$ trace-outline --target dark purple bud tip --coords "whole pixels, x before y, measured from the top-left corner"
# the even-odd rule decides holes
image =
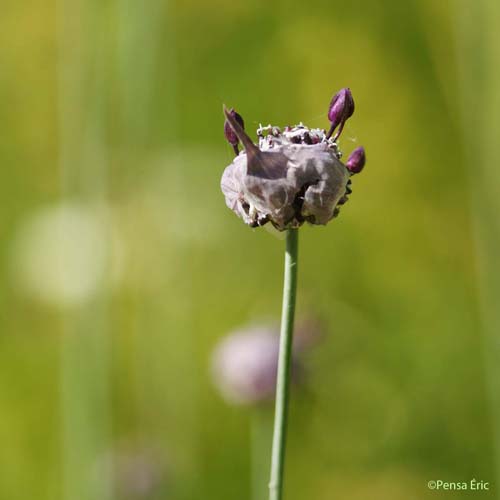
[[[246,151],[249,161],[257,155],[259,151],[258,147],[254,144],[250,138],[246,133],[243,127],[243,121],[240,115],[237,114],[233,109],[229,110],[223,105],[223,111],[225,115],[226,119],[225,125],[227,125],[231,131],[242,144]],[[237,147],[238,141],[234,144],[230,142],[233,146],[237,153]],[[225,138],[228,138],[227,134]]]
[[[331,123],[330,129],[327,135],[329,139],[337,127],[340,126],[338,131],[334,139],[338,138],[342,131],[345,123],[349,117],[351,117],[354,112],[355,106],[353,98],[349,88],[344,88],[334,95],[329,106],[328,117]]]
[[[226,117],[224,125],[224,134],[227,141],[233,146],[237,146],[239,142],[238,136],[231,126],[229,122]],[[244,122],[242,117],[232,108],[226,112],[240,125],[243,130],[244,128]]]
[[[358,147],[352,152],[347,161],[346,164],[347,169],[353,174],[360,173],[365,165],[366,159],[365,151],[363,147]]]

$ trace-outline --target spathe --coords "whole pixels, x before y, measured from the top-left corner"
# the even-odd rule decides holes
[[[247,158],[247,174],[253,176],[268,179],[277,179],[286,177],[286,172],[288,159],[287,156],[279,152],[265,152],[260,150],[253,142],[241,126],[224,105],[223,110],[227,121],[244,147]]]

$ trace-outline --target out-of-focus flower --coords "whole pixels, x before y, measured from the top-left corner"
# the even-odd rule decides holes
[[[64,203],[35,212],[20,228],[13,242],[11,263],[15,283],[24,291],[40,301],[57,306],[73,306],[78,305],[93,297],[106,283],[116,269],[110,265],[115,247],[107,223],[106,208],[76,203]]]
[[[212,361],[212,370],[215,384],[226,401],[235,404],[253,404],[269,400],[274,397],[276,382],[279,347],[279,330],[276,326],[264,325],[259,325],[236,330],[223,339],[216,347]],[[292,359],[292,381],[299,381],[302,368],[300,357],[304,349],[308,348],[314,341],[317,333],[298,327],[294,340]]]
[[[114,486],[118,498],[125,500],[130,500],[149,499],[158,496],[160,490],[164,482],[164,477],[163,464],[159,463],[158,458],[148,450],[141,450],[134,453],[128,452],[124,452],[115,456],[113,466]]]
[[[302,124],[282,130],[275,126],[259,127],[257,133],[259,140],[258,146],[254,144],[232,112],[224,109],[226,118],[225,127],[229,126],[245,148],[224,171],[221,181],[221,187],[227,206],[252,227],[261,226],[269,222],[280,231],[299,227],[306,222],[313,224],[324,225],[339,214],[340,206],[346,202],[351,191],[349,178],[353,173],[340,160],[342,155],[335,141],[340,134],[346,121],[354,112],[354,102],[349,89],[342,89],[333,99],[329,109],[329,117],[332,121],[332,127],[327,135],[322,129],[311,129]],[[333,139],[329,138],[339,124],[339,130]]]
[[[109,477],[114,494],[113,498],[121,500],[149,500],[159,498],[164,492],[168,481],[166,464],[161,453],[154,447],[136,444],[127,442],[112,449],[103,456],[96,462],[94,472],[96,480],[100,481],[104,477]]]

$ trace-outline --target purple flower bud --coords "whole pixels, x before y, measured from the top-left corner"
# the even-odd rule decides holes
[[[358,147],[352,152],[347,161],[346,164],[347,169],[353,174],[360,173],[365,165],[366,159],[365,151],[363,147]]]
[[[326,138],[330,138],[334,131],[339,125],[339,129],[333,139],[334,141],[339,137],[348,118],[353,114],[355,107],[354,101],[351,92],[349,88],[344,88],[334,95],[331,101],[328,113],[328,117],[331,123],[331,127]]]
[[[227,141],[232,145],[237,155],[239,153],[238,148],[239,140],[237,135],[227,118],[224,124],[224,134]],[[244,131],[244,121],[242,117],[232,108],[226,113],[229,115],[240,125]]]

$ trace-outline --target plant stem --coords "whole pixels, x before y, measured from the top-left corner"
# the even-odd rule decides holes
[[[275,411],[274,430],[271,463],[271,474],[269,486],[270,493],[269,500],[281,500],[283,492],[283,483],[286,437],[292,352],[292,344],[296,295],[298,250],[298,229],[288,229],[286,236],[286,245],[282,315],[280,335],[280,344],[277,377]]]

